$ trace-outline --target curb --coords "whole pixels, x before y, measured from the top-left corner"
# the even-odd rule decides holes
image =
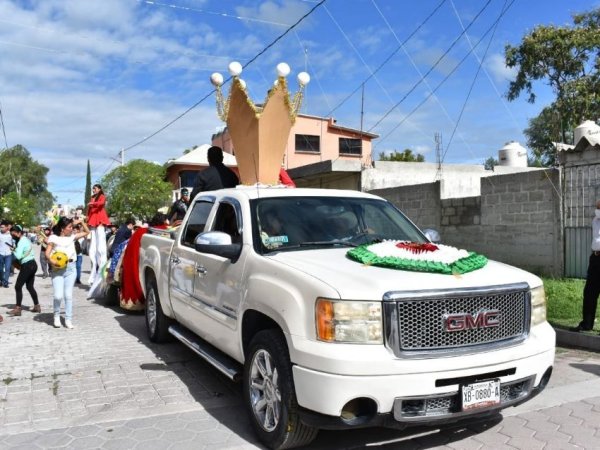
[[[572,332],[564,329],[554,328],[556,333],[556,342],[557,346],[576,347],[586,349],[592,351],[600,352],[600,335],[577,332]]]

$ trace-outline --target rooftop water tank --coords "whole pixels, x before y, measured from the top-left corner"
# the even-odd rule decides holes
[[[512,141],[505,144],[503,148],[498,151],[499,161],[499,166],[520,167],[527,167],[527,150],[517,142]]]
[[[574,144],[576,145],[582,137],[586,137],[589,140],[596,141],[600,140],[600,127],[593,120],[587,120],[574,129]]]

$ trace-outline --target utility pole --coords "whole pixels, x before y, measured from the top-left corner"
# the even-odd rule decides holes
[[[125,159],[125,153],[123,147],[120,152],[121,156],[121,166],[124,166],[125,162],[124,157]]]
[[[441,133],[435,131],[434,138],[436,145],[436,157],[437,169],[436,174],[435,181],[441,180],[442,178],[442,163],[441,158],[442,142],[442,138]]]

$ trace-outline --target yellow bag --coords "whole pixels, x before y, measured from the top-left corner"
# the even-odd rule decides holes
[[[63,252],[58,251],[53,253],[52,253],[50,257],[50,260],[55,268],[59,269],[64,269],[67,265],[69,261],[67,255]]]

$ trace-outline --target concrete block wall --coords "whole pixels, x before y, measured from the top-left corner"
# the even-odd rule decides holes
[[[370,193],[384,197],[401,210],[421,229],[432,228],[440,231],[440,182],[433,182],[435,183],[420,184],[390,188],[370,190]]]
[[[507,263],[543,275],[563,276],[564,270],[564,259],[560,194],[561,190],[559,170],[548,169],[532,172],[494,176],[482,180],[481,196],[446,199],[442,200],[435,196],[439,183],[409,186],[378,190],[372,192],[391,201],[401,209],[421,228],[437,228],[440,232],[443,243],[481,253],[492,259]]]

